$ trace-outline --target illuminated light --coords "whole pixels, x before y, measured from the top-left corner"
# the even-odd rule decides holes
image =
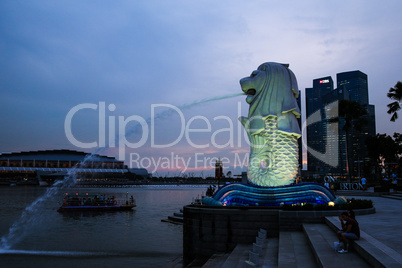
[[[334,202],[330,201],[329,203],[328,201],[328,206],[332,206],[332,207],[336,204]]]
[[[278,206],[286,204],[293,206],[297,205],[302,206],[309,204],[325,204],[336,199],[336,197],[325,187],[316,183],[302,183],[295,185],[284,186],[278,187],[265,187],[242,184],[229,184],[219,189],[212,199],[214,199],[223,205],[228,206],[236,205],[247,206],[249,205],[256,206],[258,202],[258,206]]]
[[[329,79],[323,79],[325,80],[320,80],[319,82],[320,84],[329,83]]]

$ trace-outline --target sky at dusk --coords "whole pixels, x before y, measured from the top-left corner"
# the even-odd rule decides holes
[[[237,118],[247,115],[248,107],[244,96],[225,97],[241,93],[239,81],[265,62],[289,63],[303,96],[302,111],[305,106],[304,89],[312,86],[312,79],[331,75],[336,86],[336,73],[359,70],[368,75],[369,101],[376,106],[376,132],[391,134],[402,131],[402,119],[390,123],[386,105],[392,101],[385,96],[389,89],[402,79],[402,18],[400,14],[402,4],[401,0],[367,1],[176,1],[28,1],[2,0],[0,4],[0,152],[16,152],[34,150],[67,149],[98,153],[123,159],[129,167],[144,167],[155,174],[177,175],[183,172],[206,176],[213,174],[212,166],[217,156],[226,161],[225,172],[230,171],[236,174],[247,169],[240,166],[249,150],[248,140]],[[69,139],[69,133],[80,143],[80,147]]]

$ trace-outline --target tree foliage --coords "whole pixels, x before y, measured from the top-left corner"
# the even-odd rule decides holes
[[[402,134],[398,133],[394,133],[393,137],[385,134],[378,134],[374,137],[367,137],[366,143],[368,150],[368,154],[370,158],[376,166],[376,170],[379,171],[381,166],[388,163],[397,163],[402,164]]]
[[[398,155],[401,151],[400,144],[394,140],[391,136],[384,134],[378,134],[374,137],[368,137],[367,140],[368,153],[370,158],[377,161],[378,163],[387,162],[394,162],[398,159]],[[402,135],[397,133],[396,133],[393,135]]]
[[[342,100],[339,103],[339,116],[345,120],[345,123],[342,129],[344,131],[348,133],[351,128],[353,128],[356,130],[361,131],[363,127],[368,122],[362,117],[367,114],[366,110],[357,102],[356,101]]]
[[[394,88],[390,88],[388,94],[387,92],[387,97],[395,101],[391,103],[386,106],[390,109],[386,112],[389,114],[392,114],[390,121],[395,122],[395,121],[398,117],[398,112],[401,108],[402,96],[402,82],[398,81]]]

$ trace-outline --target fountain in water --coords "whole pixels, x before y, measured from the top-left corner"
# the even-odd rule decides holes
[[[65,189],[73,187],[76,183],[76,169],[85,165],[87,162],[92,161],[93,156],[102,152],[109,147],[100,147],[92,153],[87,155],[82,162],[79,163],[74,167],[69,170],[67,176],[62,180],[55,182],[53,186],[47,188],[47,190],[45,194],[34,201],[33,203],[26,207],[21,216],[10,228],[8,233],[1,238],[0,243],[0,253],[11,253],[10,249],[32,231],[32,226],[37,225],[42,218],[40,214],[46,203],[54,197],[58,197]],[[197,105],[243,95],[245,93],[239,93],[235,94],[232,94],[209,98],[204,99],[187,104],[182,105],[177,108],[182,109],[188,109]],[[172,110],[167,110],[156,115],[153,119],[162,119],[170,116],[173,114]],[[126,136],[136,133],[141,125],[137,124],[123,134]],[[145,121],[150,124],[151,118]],[[117,139],[121,139],[120,135]]]

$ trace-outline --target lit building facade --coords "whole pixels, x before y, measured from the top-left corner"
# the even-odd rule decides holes
[[[321,160],[313,155],[312,151],[316,152],[324,155],[326,146],[325,142],[326,130],[325,116],[325,112],[323,109],[323,96],[324,96],[333,90],[333,79],[329,76],[313,80],[313,88],[306,88],[306,110],[307,152],[307,162],[308,170],[316,174],[322,172],[324,172]]]
[[[325,167],[323,170],[327,175],[336,176],[346,176],[348,171],[348,164],[347,143],[346,141],[347,137],[346,132],[342,130],[345,124],[345,119],[337,117],[338,120],[334,122],[330,121],[335,118],[328,114],[332,111],[328,111],[328,109],[335,107],[336,116],[338,116],[338,103],[342,100],[349,100],[349,95],[348,91],[341,89],[335,89],[323,96],[323,109],[326,115],[325,120],[323,120],[324,128],[328,130],[324,138],[324,144],[326,144],[326,155],[327,161],[321,164]]]
[[[348,91],[349,95],[350,101],[354,101],[358,102],[361,106],[366,106],[369,104],[368,83],[367,76],[364,72],[358,71],[343,72],[337,74],[337,88],[342,88]]]
[[[135,179],[139,176],[148,176],[148,171],[140,169],[128,169],[123,162],[111,157],[96,154],[92,155],[88,161],[83,161],[88,155],[88,153],[71,150],[46,150],[44,151],[34,151],[24,152],[4,153],[0,154],[0,184],[40,184],[41,182],[46,184],[54,182],[57,179],[63,179],[74,168],[74,173],[78,174],[77,179],[78,182],[109,182],[113,180],[122,182]]]
[[[348,138],[348,149],[350,160],[350,172],[352,176],[358,177],[362,176],[361,171],[364,165],[369,161],[367,147],[365,144],[368,137],[374,137],[376,134],[375,106],[370,104],[369,105],[368,83],[368,79],[366,74],[358,70],[354,71],[339,73],[337,75],[337,83],[338,87],[346,90],[349,92],[350,100],[358,102],[365,110],[367,114],[363,118],[367,123],[363,125],[362,130],[351,129]]]
[[[333,90],[333,82],[331,77],[326,77],[313,80],[313,88],[306,88],[307,145],[307,153],[308,169],[310,173],[316,174],[321,176],[326,175],[341,176],[345,177],[349,174],[355,177],[362,176],[361,172],[365,163],[368,159],[367,147],[365,143],[367,138],[376,134],[375,121],[375,106],[369,104],[367,75],[359,71],[337,73],[337,88]],[[335,123],[327,111],[332,103],[337,103],[342,100],[357,101],[366,111],[367,115],[362,118],[368,123],[363,126],[362,132],[352,128],[347,134],[342,129],[345,122],[343,118],[339,118]],[[324,157],[317,157],[317,153],[313,156],[312,150],[326,156]]]

